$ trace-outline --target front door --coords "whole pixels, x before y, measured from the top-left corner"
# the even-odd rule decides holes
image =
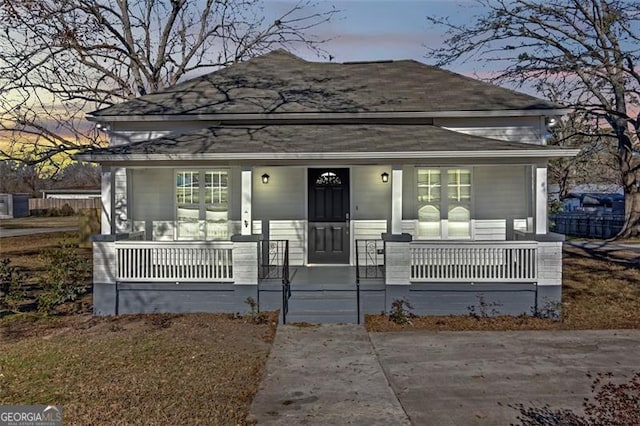
[[[309,263],[349,263],[349,206],[350,202],[349,189],[349,169],[345,168],[308,169],[308,181],[309,185],[308,196],[309,236],[309,254],[308,259]]]

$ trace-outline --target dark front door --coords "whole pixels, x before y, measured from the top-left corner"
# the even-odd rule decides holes
[[[349,169],[343,168],[324,168],[322,169],[309,169],[308,174],[309,189],[308,193],[309,237],[309,263],[349,263],[349,205],[350,201],[349,192]]]

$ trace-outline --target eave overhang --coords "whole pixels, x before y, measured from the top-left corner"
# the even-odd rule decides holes
[[[471,161],[479,159],[494,159],[498,160],[519,159],[530,159],[547,160],[552,158],[576,156],[580,150],[576,149],[559,149],[531,150],[493,150],[471,151],[429,151],[407,152],[306,152],[284,153],[208,153],[186,154],[181,153],[167,154],[146,154],[142,153],[120,154],[93,154],[89,153],[74,155],[75,159],[83,161],[103,163],[142,162],[165,162],[170,161],[193,162],[211,161],[228,162],[258,162],[289,161],[293,162],[306,161],[352,161],[357,163],[368,162],[400,161],[405,160],[413,162],[424,160],[435,160],[450,159],[460,161]]]
[[[340,112],[336,113],[328,112],[260,113],[180,114],[116,115],[85,116],[88,121],[103,123],[108,122],[145,122],[168,121],[285,121],[293,120],[310,121],[393,119],[447,118],[501,117],[564,116],[572,110],[565,108],[553,109],[500,110],[473,110],[439,111],[357,112]]]

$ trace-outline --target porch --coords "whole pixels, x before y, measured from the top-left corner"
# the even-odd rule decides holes
[[[146,312],[248,312],[249,306],[245,299],[252,297],[262,310],[280,310],[284,322],[356,322],[363,319],[365,314],[388,312],[394,300],[404,298],[412,304],[416,314],[468,314],[471,306],[492,306],[498,314],[532,314],[549,302],[560,300],[561,241],[436,242],[386,239],[356,240],[356,265],[289,265],[289,242],[237,238],[233,241],[191,242],[168,242],[133,240],[142,236],[134,234],[109,241],[95,241],[94,260],[95,308],[98,315]]]

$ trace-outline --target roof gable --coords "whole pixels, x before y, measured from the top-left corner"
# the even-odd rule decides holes
[[[284,50],[280,49],[244,62],[186,81],[164,91],[147,95],[91,113],[97,117],[147,115],[259,114],[369,112],[413,112],[527,110],[558,109],[558,105],[524,94],[411,60],[347,63],[313,62],[304,60]]]

